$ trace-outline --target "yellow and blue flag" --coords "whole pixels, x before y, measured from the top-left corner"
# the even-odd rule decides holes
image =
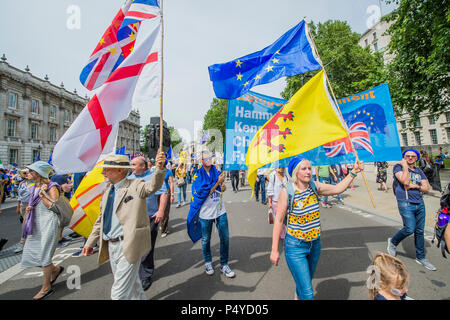
[[[217,98],[228,99],[234,99],[240,97],[255,86],[272,82],[282,77],[295,75],[322,68],[319,58],[315,54],[312,48],[312,43],[307,30],[307,25],[303,19],[299,24],[292,28],[271,45],[259,51],[223,64],[215,64],[208,67],[209,71],[210,79],[213,83],[213,87]]]
[[[346,128],[337,108],[331,99],[327,90],[323,69],[298,91],[293,96],[282,108],[259,129],[251,141],[246,156],[246,164],[248,168],[248,178],[249,184],[253,189],[256,179],[257,169],[277,161],[300,154],[329,142],[342,138],[349,137]]]

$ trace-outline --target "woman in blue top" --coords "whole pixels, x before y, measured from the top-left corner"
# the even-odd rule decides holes
[[[290,161],[288,169],[293,189],[292,194],[288,194],[292,188],[283,188],[278,199],[278,206],[274,224],[272,240],[272,249],[270,257],[272,263],[277,267],[280,256],[278,246],[284,219],[287,213],[287,232],[285,240],[285,255],[286,261],[296,284],[296,298],[303,300],[313,300],[312,279],[319,259],[321,248],[320,235],[321,231],[320,222],[319,202],[318,195],[330,196],[344,192],[359,172],[363,170],[364,166],[362,162],[356,163],[348,176],[335,185],[311,181],[312,175],[311,163],[299,155]],[[293,204],[288,209],[288,202]]]

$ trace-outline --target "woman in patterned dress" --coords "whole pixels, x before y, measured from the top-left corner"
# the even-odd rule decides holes
[[[378,190],[383,190],[386,192],[388,192],[388,188],[386,184],[387,178],[387,173],[388,163],[385,161],[381,162],[376,162],[375,164],[377,168],[377,173],[376,182],[379,183],[380,183],[380,188],[379,186]]]
[[[320,256],[321,248],[320,233],[321,235],[319,204],[318,195],[330,196],[339,194],[345,191],[360,171],[364,170],[364,164],[360,162],[355,164],[349,175],[336,185],[312,181],[312,171],[310,162],[301,156],[297,156],[290,161],[288,168],[288,172],[291,177],[292,189],[288,186],[282,190],[278,199],[278,206],[274,224],[272,240],[272,249],[270,257],[272,263],[277,267],[280,256],[278,247],[284,219],[287,213],[287,232],[285,240],[285,256],[287,264],[296,284],[296,299],[307,300],[313,300],[312,279]],[[289,196],[293,196],[292,207],[288,209],[288,202]],[[289,195],[288,191],[294,193]]]
[[[57,267],[52,263],[52,259],[55,252],[58,241],[59,233],[59,220],[56,214],[48,209],[53,204],[40,191],[46,191],[49,197],[55,201],[58,199],[60,191],[59,186],[55,183],[51,183],[49,179],[49,174],[52,170],[52,166],[43,161],[38,161],[27,167],[35,185],[30,191],[30,199],[26,209],[29,213],[24,227],[23,236],[27,238],[23,250],[21,265],[22,268],[40,267],[43,271],[43,283],[41,289],[33,298],[33,300],[41,300],[53,293],[52,285],[56,279],[63,271],[64,267]]]

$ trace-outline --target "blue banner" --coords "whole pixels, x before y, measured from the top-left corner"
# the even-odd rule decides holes
[[[395,117],[390,96],[388,85],[383,84],[376,87],[349,97],[338,99],[338,105],[349,130],[351,139],[361,161],[369,162],[402,160],[401,151]],[[255,110],[261,112],[264,107],[267,113],[274,115],[287,100],[268,97],[251,92],[238,100],[229,100],[228,105],[228,112],[225,148],[226,154],[224,170],[246,170],[245,157],[248,145],[256,132],[264,123],[256,123],[256,118],[238,117],[242,112]],[[351,143],[349,138],[344,138],[324,145],[304,153],[302,155],[311,161],[312,165],[348,164],[356,162]],[[265,167],[286,167],[291,158],[287,158]],[[253,96],[262,100],[265,104],[258,104]],[[245,145],[241,147],[241,141],[245,141]],[[241,151],[245,147],[245,152]]]
[[[250,91],[240,98],[228,101],[227,110],[227,120],[225,142],[225,149],[224,170],[248,170],[245,161],[248,146],[256,132],[274,115],[279,111],[281,107],[285,104],[286,100],[267,96]]]

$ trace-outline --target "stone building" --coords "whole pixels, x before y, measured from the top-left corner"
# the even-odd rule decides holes
[[[52,84],[47,75],[43,80],[33,75],[28,67],[23,71],[11,66],[4,55],[0,60],[0,159],[5,166],[17,164],[18,167],[22,167],[33,162],[38,157],[46,162],[58,140],[70,126],[78,115],[88,102],[88,97],[83,98],[77,94],[75,89],[73,93],[65,89],[63,83],[59,86]],[[125,145],[127,153],[139,152],[140,128],[140,116],[138,112],[132,111],[127,119],[120,123],[117,144],[118,148]]]
[[[438,114],[432,114],[427,111],[421,112],[419,120],[414,123],[414,125],[410,125],[411,116],[406,113],[400,115],[396,113],[396,122],[402,150],[409,148],[415,148],[419,150],[424,150],[429,153],[438,154],[438,147],[442,147],[443,151],[450,151],[450,106],[445,112]],[[372,52],[381,52],[383,55],[384,63],[388,65],[394,56],[387,53],[387,48],[391,38],[386,32],[393,22],[380,21],[371,28],[366,31],[360,38],[359,45],[364,48],[369,47]]]

